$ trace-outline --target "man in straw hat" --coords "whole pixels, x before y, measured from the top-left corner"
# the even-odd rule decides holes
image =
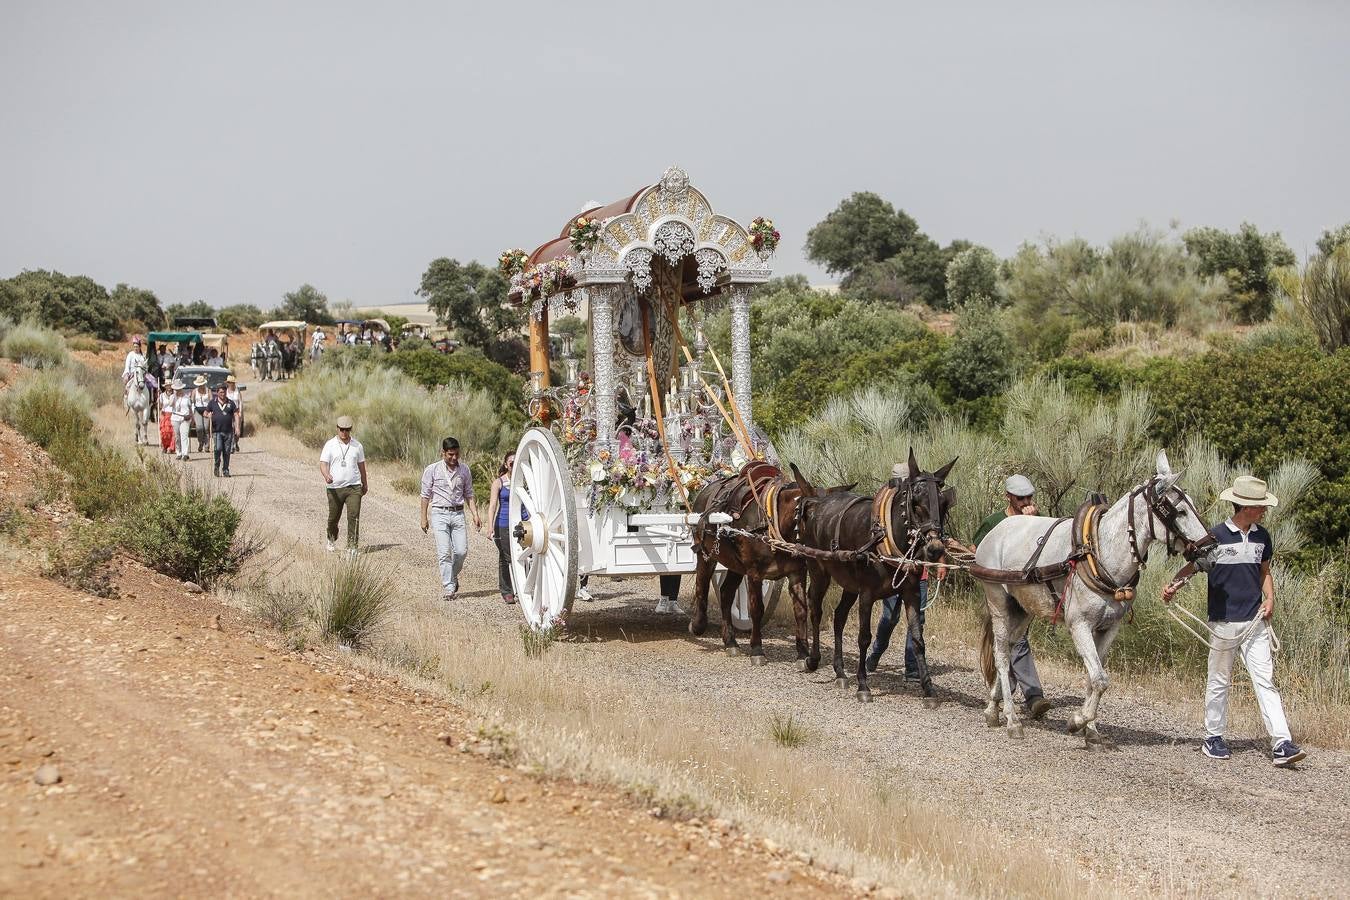
[[[1228,760],[1232,753],[1224,737],[1234,652],[1240,652],[1249,674],[1265,728],[1271,740],[1274,766],[1286,768],[1305,758],[1306,753],[1293,743],[1278,691],[1273,682],[1272,638],[1269,623],[1273,610],[1274,586],[1270,568],[1274,550],[1270,532],[1260,525],[1268,509],[1278,505],[1278,499],[1268,491],[1266,482],[1250,475],[1237,476],[1232,486],[1220,494],[1220,500],[1234,504],[1233,516],[1210,529],[1218,544],[1214,567],[1208,572],[1208,622],[1214,640],[1209,654],[1205,706],[1206,737],[1201,749],[1208,758]],[[1191,562],[1163,590],[1162,599],[1168,603],[1199,567]]]
[[[352,435],[354,424],[350,416],[342,415],[335,420],[337,434],[326,443],[321,453],[319,468],[327,486],[328,512],[326,539],[326,550],[335,552],[341,514],[346,511],[348,556],[355,558],[358,546],[361,501],[368,489],[368,479],[363,446]]]

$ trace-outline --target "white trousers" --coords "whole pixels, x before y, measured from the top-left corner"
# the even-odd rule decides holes
[[[1208,676],[1205,700],[1205,723],[1207,736],[1222,736],[1226,730],[1228,698],[1235,653],[1240,652],[1252,682],[1256,700],[1267,732],[1274,748],[1291,737],[1279,694],[1273,682],[1273,664],[1270,625],[1263,619],[1239,648],[1223,651],[1210,650],[1208,661]],[[1216,636],[1215,644],[1229,645],[1249,626],[1249,622],[1209,622]]]
[[[188,456],[190,451],[189,443],[191,420],[186,417],[180,421],[174,421],[173,425],[176,437],[176,453],[180,456]]]
[[[432,507],[429,511],[429,519],[430,529],[436,543],[438,563],[443,589],[447,593],[455,593],[458,589],[458,576],[467,555],[467,528],[464,512]]]

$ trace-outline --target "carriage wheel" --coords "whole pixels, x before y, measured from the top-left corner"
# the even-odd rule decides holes
[[[514,593],[529,626],[538,629],[546,628],[564,618],[570,610],[577,591],[579,542],[576,504],[569,469],[560,444],[550,431],[536,427],[526,431],[517,447],[515,466],[512,473],[508,520],[511,549],[511,574]],[[528,511],[529,519],[522,519],[522,508]]]
[[[752,624],[749,613],[748,586],[743,578],[732,605],[732,626],[740,631],[750,631]],[[781,596],[785,580],[766,580],[762,586],[762,596],[764,604],[764,621],[769,622],[775,612]],[[726,570],[720,567],[715,570],[713,578],[714,600],[720,597],[720,589],[726,577]]]

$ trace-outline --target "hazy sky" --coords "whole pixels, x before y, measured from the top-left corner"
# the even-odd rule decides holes
[[[360,306],[409,301],[428,262],[439,255],[493,262],[500,249],[541,244],[588,200],[607,202],[654,181],[672,163],[682,165],[718,210],[741,220],[771,215],[785,236],[775,268],[828,280],[802,256],[804,233],[852,191],[873,190],[906,210],[936,239],[968,238],[1008,255],[1023,239],[1076,233],[1100,242],[1139,223],[1236,226],[1245,219],[1281,232],[1302,257],[1323,229],[1350,220],[1350,5],[1339,3],[925,3],[876,2],[479,3],[0,2],[0,276],[45,267],[153,289],[163,301],[253,302],[267,309],[303,281]]]

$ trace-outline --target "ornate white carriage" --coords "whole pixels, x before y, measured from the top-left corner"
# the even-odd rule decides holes
[[[512,280],[511,299],[530,306],[532,412],[538,421],[519,441],[509,506],[513,586],[526,620],[532,627],[549,627],[571,610],[581,576],[618,576],[687,573],[695,570],[687,497],[700,483],[770,449],[753,428],[750,371],[750,291],[771,276],[767,262],[778,239],[771,222],[757,219],[749,229],[716,212],[682,169],[672,167],[654,184],[609,205],[590,209],[569,220],[559,237],[530,252],[507,251],[499,263]],[[549,318],[560,312],[576,313],[589,323],[587,357],[594,378],[590,383],[565,340],[562,385],[552,385]],[[726,373],[703,335],[704,317],[725,305],[730,306],[731,372]],[[705,354],[716,364],[713,371],[705,369]]]

